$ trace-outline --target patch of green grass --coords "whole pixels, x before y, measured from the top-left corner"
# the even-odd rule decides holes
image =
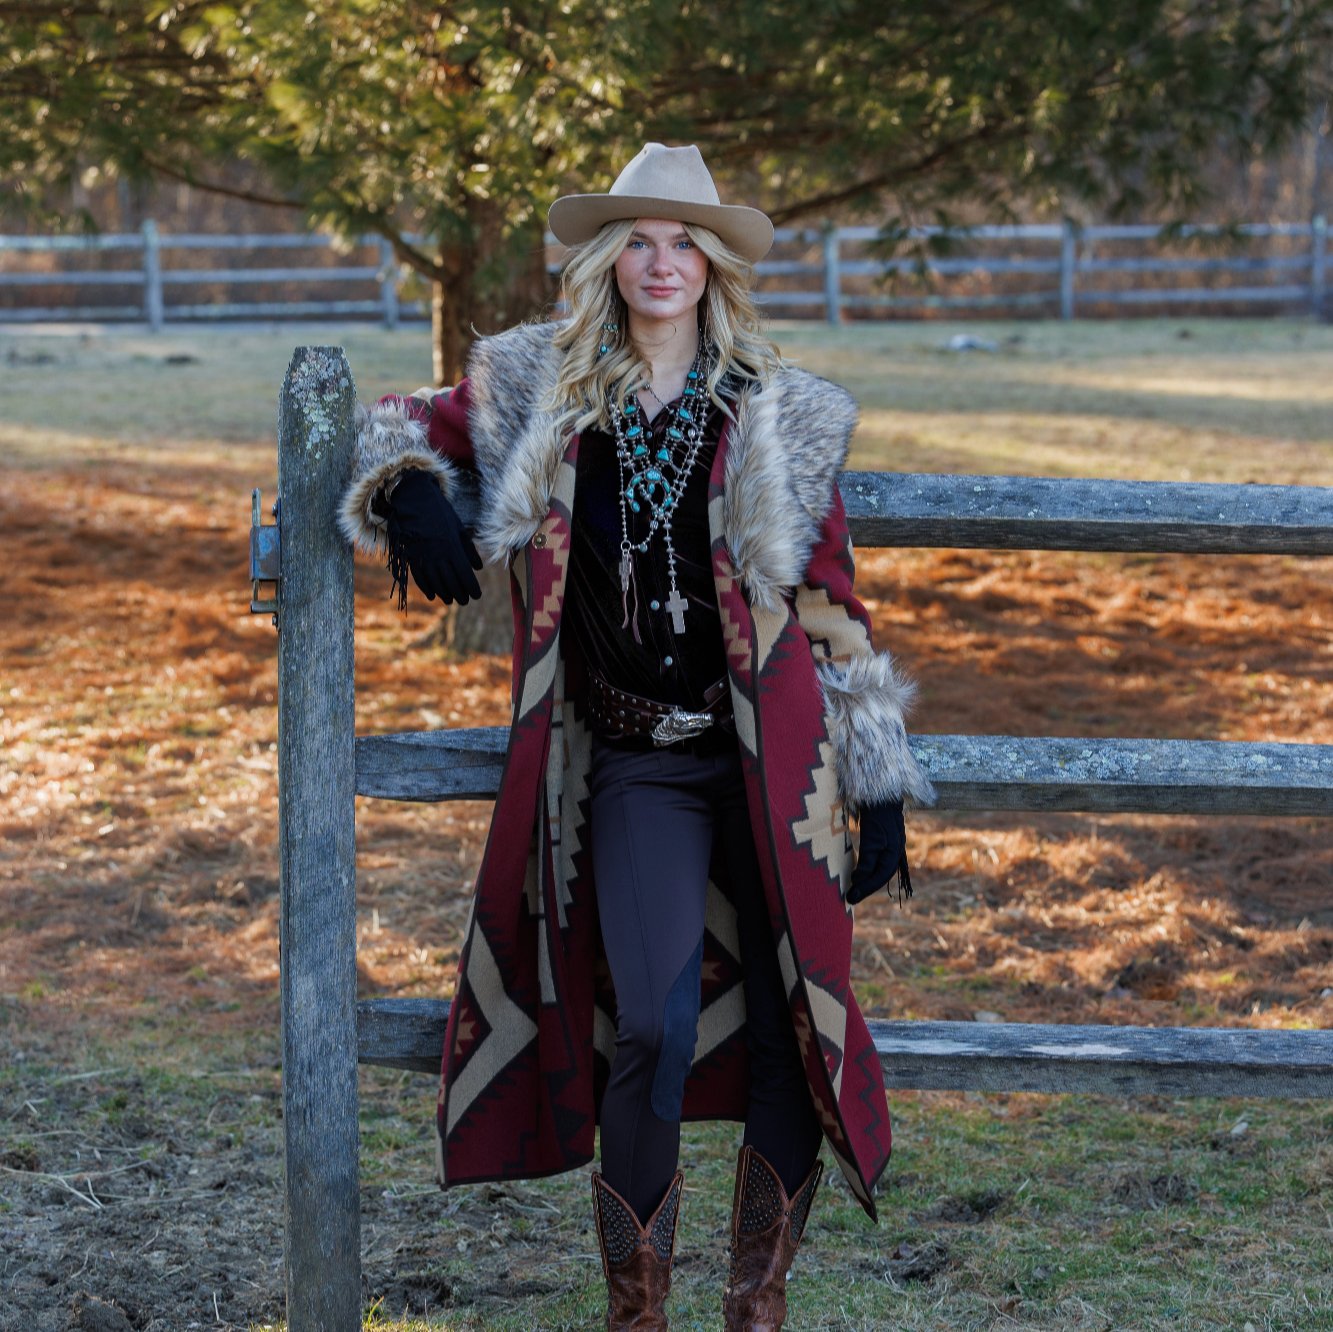
[[[1257,1328],[1333,1329],[1333,1274],[1327,1262],[1327,1210],[1333,1185],[1333,1109],[1324,1103],[1180,1098],[891,1093],[896,1149],[878,1195],[880,1226],[870,1225],[831,1160],[790,1285],[791,1329],[990,1328],[1002,1319],[1023,1328],[1239,1329],[1247,1320]],[[385,1070],[364,1070],[360,1080],[363,1261],[369,1297],[363,1326],[370,1332],[525,1332],[597,1326],[605,1306],[585,1169],[549,1179],[436,1190],[430,1182],[434,1099],[430,1079]],[[230,1257],[234,1292],[254,1281],[270,1304],[281,1296],[272,1253],[281,1236],[280,1093],[272,1034],[187,1048],[130,1029],[121,1042],[90,1044],[71,1061],[42,1056],[0,1061],[0,1112],[24,1129],[9,1140],[32,1147],[45,1171],[72,1172],[97,1145],[106,1161],[149,1160],[168,1195],[181,1194],[171,1224],[205,1226],[218,1241],[242,1218],[259,1229],[248,1258]],[[738,1125],[686,1124],[681,1154],[687,1180],[670,1308],[673,1328],[717,1328]],[[111,1206],[101,1216],[65,1206],[60,1215],[131,1240],[138,1211]],[[937,1269],[923,1279],[911,1276],[911,1256],[934,1251]],[[10,1209],[41,1196],[0,1187]],[[209,1255],[186,1250],[171,1263],[205,1264]],[[253,1329],[277,1325],[254,1317]]]
[[[783,349],[807,367],[847,385],[861,402],[862,422],[853,446],[852,466],[893,470],[1122,477],[1146,479],[1328,484],[1333,480],[1333,439],[1329,410],[1333,388],[1333,329],[1298,320],[1136,320],[1132,321],[851,325],[838,329],[791,323],[778,330]],[[995,353],[955,354],[940,349],[959,330],[1000,343]]]
[[[835,1170],[827,1177],[791,1281],[791,1328],[979,1328],[991,1326],[1000,1311],[1021,1327],[1239,1328],[1246,1319],[1258,1327],[1318,1328],[1333,1297],[1333,1275],[1325,1270],[1323,1219],[1310,1205],[1309,1143],[1332,1151],[1333,1112],[1317,1104],[977,1095],[961,1098],[922,1094],[893,1098],[896,1149],[879,1198],[881,1225],[872,1228]],[[397,1318],[387,1301],[365,1326],[386,1332],[432,1329],[566,1329],[597,1325],[604,1299],[589,1224],[586,1172],[516,1186],[528,1205],[542,1202],[552,1210],[488,1251],[481,1222],[491,1185],[444,1194],[441,1235],[447,1248],[465,1243],[436,1270],[462,1304],[426,1319]],[[670,1308],[673,1328],[717,1328],[737,1127],[701,1124],[686,1126],[682,1155],[687,1180]],[[546,1272],[556,1289],[541,1297],[499,1301],[488,1271],[498,1267],[521,1290],[529,1244],[560,1261]],[[927,1282],[904,1277],[905,1255],[931,1245],[944,1251],[943,1267]],[[389,1135],[362,1134],[367,1151],[402,1152],[401,1125]],[[1234,1138],[1228,1130],[1243,1119],[1250,1127]]]
[[[836,329],[808,321],[775,323],[775,338],[792,359],[849,387],[859,399],[863,417],[853,448],[853,466],[906,470],[1333,484],[1333,328],[1298,319],[1148,319],[1143,320],[850,324]],[[85,341],[61,332],[0,334],[0,355],[40,348],[56,358],[0,383],[0,447],[23,466],[46,467],[52,455],[97,466],[148,461],[165,446],[175,462],[235,468],[261,483],[271,472],[274,404],[293,349],[300,344],[344,346],[363,400],[430,381],[430,340],[425,328],[290,324],[262,330],[172,329],[160,335],[105,329]],[[997,353],[949,353],[942,346],[958,331],[998,342]],[[99,403],[98,435],[89,434],[84,402]],[[185,352],[196,364],[168,367],[163,358]],[[81,384],[80,396],[63,392],[73,378]]]

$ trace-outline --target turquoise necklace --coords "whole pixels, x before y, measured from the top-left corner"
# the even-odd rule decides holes
[[[666,554],[670,594],[665,604],[676,634],[684,634],[687,603],[678,590],[671,522],[702,447],[707,404],[701,390],[706,381],[707,360],[702,346],[687,374],[684,390],[673,411],[660,443],[653,449],[634,397],[620,410],[613,401],[608,404],[620,473],[619,500],[622,523],[619,569],[624,613],[623,628],[632,626],[636,642],[641,642],[637,622],[638,595],[634,569],[634,554],[645,554],[656,533],[661,532]],[[648,529],[641,541],[633,542],[629,535],[629,510],[639,513],[648,509]],[[631,591],[633,595],[633,612],[630,608]]]

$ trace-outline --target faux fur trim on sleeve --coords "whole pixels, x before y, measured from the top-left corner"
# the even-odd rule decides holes
[[[846,666],[826,661],[816,665],[826,701],[826,711],[844,798],[858,807],[898,798],[922,806],[934,805],[937,794],[911,751],[904,722],[915,693],[915,686],[899,672],[888,651],[854,657]]]
[[[356,419],[357,435],[354,447],[352,475],[339,506],[338,521],[341,533],[357,548],[372,554],[386,549],[385,520],[370,510],[375,494],[408,469],[420,469],[433,475],[447,497],[454,491],[458,482],[456,465],[428,446],[425,425],[409,415],[400,402],[389,400],[368,409],[358,403]]]

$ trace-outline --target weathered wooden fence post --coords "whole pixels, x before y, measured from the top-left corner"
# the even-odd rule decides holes
[[[400,308],[398,292],[398,280],[397,259],[390,241],[386,238],[381,238],[379,249],[380,275],[380,298],[383,309],[383,326],[390,331],[398,328],[400,317]]]
[[[826,224],[823,230],[822,245],[825,306],[827,323],[836,326],[841,323],[841,273],[839,239],[839,230],[831,224]]]
[[[1061,319],[1068,321],[1075,317],[1075,290],[1077,259],[1077,232],[1072,221],[1066,217],[1062,223],[1060,265],[1060,297]]]
[[[1322,214],[1312,218],[1311,231],[1312,250],[1311,257],[1311,312],[1316,320],[1324,318],[1326,294],[1326,264],[1327,220]]]
[[[146,219],[141,226],[144,256],[143,264],[144,282],[144,317],[153,332],[161,331],[164,321],[164,307],[159,230],[153,219]]]
[[[279,527],[282,561],[279,601],[279,793],[281,900],[280,948],[285,1158],[286,1288],[289,1332],[353,1332],[361,1326],[357,1087],[354,836],[355,793],[352,554],[335,527],[336,500],[347,475],[353,432],[355,386],[342,348],[298,347],[284,381],[279,412]]]

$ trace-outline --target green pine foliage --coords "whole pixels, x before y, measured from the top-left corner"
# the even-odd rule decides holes
[[[0,182],[36,210],[52,197],[48,187],[92,169],[221,186],[218,167],[242,159],[262,168],[269,189],[252,192],[345,233],[379,232],[436,296],[437,374],[457,372],[473,327],[485,331],[533,314],[551,295],[540,244],[546,207],[568,188],[602,189],[644,139],[698,143],[730,194],[768,207],[778,222],[860,214],[894,231],[905,221],[948,219],[963,201],[996,217],[1016,207],[1120,213],[1195,207],[1207,190],[1206,161],[1221,144],[1273,150],[1305,124],[1328,90],[1333,0],[1141,0],[1110,6],[1083,0],[958,0],[947,5],[884,5],[881,0],[741,0],[721,6],[689,0],[541,0],[528,4],[355,0],[97,0],[0,0]]]

